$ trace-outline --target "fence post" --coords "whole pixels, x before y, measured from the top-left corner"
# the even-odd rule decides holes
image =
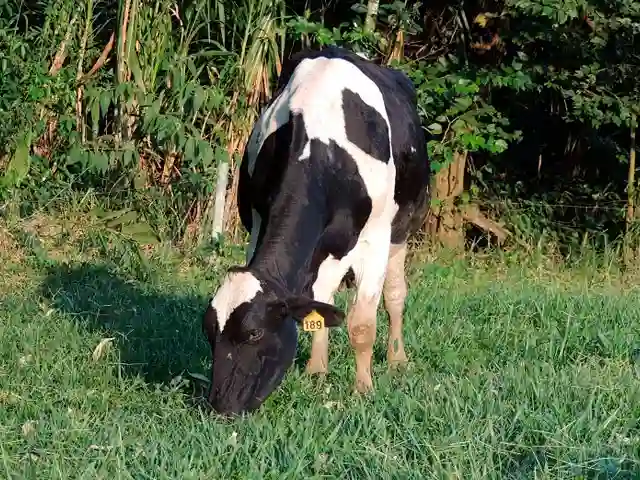
[[[228,181],[229,163],[225,161],[219,164],[217,175],[215,195],[212,231],[212,239],[214,242],[218,241],[223,231],[224,209],[226,201],[226,193]]]

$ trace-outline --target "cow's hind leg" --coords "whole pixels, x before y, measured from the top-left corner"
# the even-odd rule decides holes
[[[385,307],[389,316],[389,327],[387,357],[389,367],[393,368],[405,365],[407,362],[407,358],[404,347],[403,334],[403,314],[407,290],[405,274],[405,261],[407,249],[406,243],[400,244],[392,244],[390,248],[388,266],[383,288]]]
[[[385,275],[388,262],[388,255],[390,243],[390,229],[377,230],[375,236],[365,241],[360,247],[357,259],[353,266],[357,288],[355,298],[347,318],[349,337],[355,354],[356,372],[356,388],[358,392],[364,393],[374,388],[371,374],[373,350],[376,335],[376,317],[377,309],[382,293]]]

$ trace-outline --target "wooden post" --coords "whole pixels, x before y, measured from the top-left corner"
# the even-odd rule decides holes
[[[631,228],[634,220],[635,206],[635,181],[636,159],[636,116],[632,115],[631,119],[630,138],[629,164],[628,169],[627,192],[627,205],[625,223],[624,260],[625,264],[628,266],[633,257],[631,241]]]
[[[217,175],[212,228],[212,241],[217,242],[222,234],[224,223],[224,214],[226,199],[226,195],[228,180],[229,166],[229,162],[224,162],[219,165]]]
[[[627,190],[627,202],[626,223],[627,233],[634,218],[635,186],[636,153],[636,119],[634,114],[631,119],[630,144]]]

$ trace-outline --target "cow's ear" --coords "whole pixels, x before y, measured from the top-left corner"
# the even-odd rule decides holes
[[[341,310],[332,305],[323,302],[315,301],[306,297],[291,297],[286,300],[277,300],[268,303],[266,314],[269,325],[277,328],[286,317],[293,317],[298,323],[302,323],[304,319],[312,315],[317,319],[316,315],[320,315],[324,321],[324,327],[338,327],[343,321],[346,315]]]
[[[344,320],[345,316],[344,312],[336,307],[330,304],[313,300],[303,297],[296,297],[287,301],[287,308],[288,314],[295,319],[298,323],[302,323],[304,319],[310,316],[317,318],[318,314],[324,321],[324,327],[337,327],[341,325]]]

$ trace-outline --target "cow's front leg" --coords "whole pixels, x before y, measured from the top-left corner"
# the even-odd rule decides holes
[[[328,369],[328,351],[329,331],[328,327],[323,329],[313,332],[312,337],[311,354],[306,366],[306,372],[309,374],[316,374],[323,375],[327,373]],[[332,299],[326,303],[334,304]]]
[[[320,265],[317,278],[313,286],[314,299],[320,301],[334,305],[334,293],[338,288],[342,279],[348,270],[348,260],[339,260],[330,255]],[[309,374],[318,374],[323,375],[327,373],[328,369],[328,354],[329,332],[328,328],[313,332],[311,350],[311,354],[306,366],[306,372]]]

